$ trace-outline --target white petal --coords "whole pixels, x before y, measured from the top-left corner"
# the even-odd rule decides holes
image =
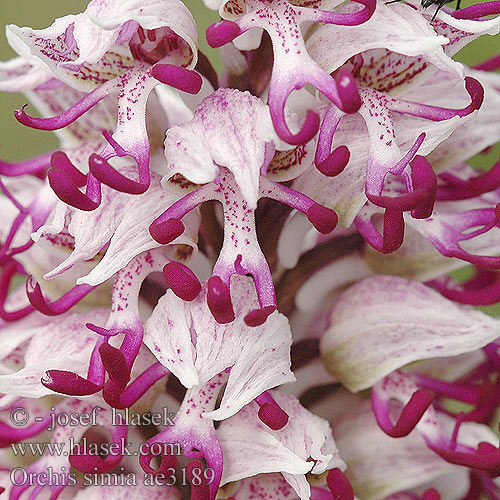
[[[456,355],[478,349],[500,336],[500,326],[497,321],[481,312],[460,307],[424,285],[392,276],[374,276],[351,287],[337,300],[330,313],[330,327],[325,333],[321,341],[322,356],[329,370],[348,388],[353,391],[365,389],[392,371],[411,362],[424,359]]]

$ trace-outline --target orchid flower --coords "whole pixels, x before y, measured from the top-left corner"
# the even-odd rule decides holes
[[[328,233],[334,229],[337,219],[334,212],[316,203],[306,196],[272,180],[274,171],[278,180],[288,180],[305,168],[312,159],[307,146],[300,147],[299,154],[283,155],[275,154],[276,143],[280,144],[269,129],[267,121],[267,108],[260,100],[248,94],[233,90],[220,89],[202,101],[196,110],[193,120],[184,126],[169,128],[165,144],[166,156],[171,175],[180,174],[193,183],[203,184],[172,205],[154,221],[150,228],[151,234],[156,241],[166,244],[183,234],[185,227],[180,219],[200,204],[210,200],[217,200],[222,204],[224,213],[224,243],[208,283],[207,299],[211,312],[219,323],[232,322],[235,317],[230,296],[230,279],[232,275],[250,273],[254,280],[259,300],[259,307],[247,313],[244,321],[250,325],[260,325],[277,308],[271,273],[257,241],[254,216],[258,200],[262,197],[271,198],[304,212],[318,231]],[[190,300],[197,295],[183,286],[181,280],[171,280],[169,284],[180,297]],[[199,288],[199,283],[195,280],[192,286]],[[185,281],[194,280],[190,275]],[[262,133],[255,129],[260,125]],[[237,122],[241,128],[236,132]]]
[[[261,473],[281,472],[286,482],[291,485],[301,500],[310,498],[311,494],[310,486],[304,475],[308,472],[315,474],[321,474],[327,470],[334,469],[344,470],[345,466],[335,446],[328,422],[306,411],[293,396],[278,393],[278,391],[272,391],[272,396],[291,418],[289,424],[281,430],[273,432],[258,419],[255,409],[256,402],[246,406],[235,415],[222,423],[217,433],[226,460],[222,478],[222,484]],[[252,453],[261,457],[257,463],[251,460]],[[310,456],[313,460],[306,461]]]
[[[91,1],[84,13],[58,19],[51,27],[41,31],[9,25],[9,41],[21,56],[43,63],[57,79],[86,94],[68,109],[53,117],[39,119],[28,116],[23,109],[16,112],[17,119],[26,125],[43,130],[56,130],[68,126],[109,95],[118,94],[117,126],[113,134],[105,133],[107,144],[98,152],[93,151],[89,158],[89,174],[85,177],[66,159],[58,159],[50,176],[52,188],[61,199],[82,210],[92,211],[101,204],[101,182],[123,192],[134,194],[144,193],[150,185],[150,148],[147,135],[145,118],[146,106],[149,94],[159,83],[167,83],[186,92],[197,93],[202,85],[201,77],[192,70],[197,60],[197,39],[195,23],[188,9],[178,0],[168,2],[150,1],[145,5],[134,0],[122,3],[111,1],[103,2]],[[138,166],[138,181],[126,176],[112,167],[108,160],[115,157],[131,156]],[[78,188],[85,185],[87,191],[83,194]]]
[[[255,29],[265,30],[272,39],[274,61],[268,99],[273,123],[280,138],[292,144],[300,144],[308,141],[316,134],[319,124],[319,116],[313,111],[309,110],[304,124],[300,132],[293,134],[286,122],[285,113],[285,104],[291,92],[309,83],[325,94],[335,106],[347,113],[353,113],[359,109],[360,101],[351,75],[346,72],[333,79],[317,65],[309,55],[302,35],[300,25],[306,22],[319,22],[343,26],[355,26],[366,22],[375,11],[376,2],[369,0],[355,0],[364,7],[354,12],[350,11],[344,12],[309,6],[308,2],[290,2],[286,0],[275,0],[271,2],[265,2],[261,0],[251,0],[233,1],[225,0],[220,2],[219,13],[224,20],[209,27],[207,31],[207,41],[213,47],[219,47],[234,40],[239,48],[256,48],[260,41],[260,36],[254,37]]]
[[[500,445],[496,432],[500,403],[500,320],[477,308],[500,301],[500,163],[482,154],[500,142],[498,55],[469,68],[457,62],[456,52],[479,37],[499,35],[500,3],[495,0],[456,10],[426,1],[386,2],[379,0],[204,0],[223,19],[206,30],[208,45],[220,48],[223,72],[198,50],[196,19],[181,0],[91,0],[84,12],[59,18],[46,30],[8,25],[7,39],[19,56],[0,65],[0,92],[23,92],[41,117],[30,116],[24,107],[14,113],[18,121],[35,129],[56,131],[58,147],[30,160],[27,154],[16,162],[0,161],[0,402],[0,493],[12,500],[36,499],[271,500],[499,500]],[[88,425],[77,417],[97,413],[98,421]],[[37,481],[55,472],[59,481]],[[90,445],[107,445],[97,455]]]

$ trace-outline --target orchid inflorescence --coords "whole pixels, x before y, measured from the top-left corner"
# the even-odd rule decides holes
[[[60,18],[45,30],[7,25],[7,40],[19,56],[0,65],[0,91],[24,93],[39,114],[26,105],[14,112],[17,122],[34,129],[56,131],[59,148],[18,162],[0,161],[0,203],[5,217],[0,238],[0,444],[0,496],[11,499],[282,500],[499,500],[500,444],[495,432],[500,404],[500,320],[474,308],[500,302],[500,161],[478,172],[467,161],[500,142],[500,56],[466,67],[452,58],[465,44],[500,32],[500,1],[489,1],[456,10],[442,2],[358,0],[204,0],[206,9],[218,10],[221,20],[206,29],[207,44],[221,52],[222,68],[215,68],[198,47],[197,23],[181,0],[91,0],[85,12]],[[23,444],[45,444],[37,457],[13,452]],[[169,414],[169,423],[153,422],[155,412]],[[91,447],[105,444],[106,452],[93,453]],[[82,416],[99,416],[91,426]]]

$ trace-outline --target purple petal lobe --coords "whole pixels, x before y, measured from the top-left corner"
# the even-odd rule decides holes
[[[324,175],[329,177],[333,177],[338,175],[344,170],[348,163],[350,158],[350,152],[347,146],[341,145],[331,152],[327,158],[320,162],[316,163],[317,169]]]
[[[352,75],[348,70],[342,69],[335,77],[340,99],[342,103],[342,110],[346,113],[354,113],[358,111],[362,103],[361,98],[357,89],[354,77]]]
[[[338,222],[338,217],[336,213],[332,210],[316,203],[314,203],[307,211],[307,216],[309,220],[318,231],[323,234],[328,234],[334,230]]]
[[[84,396],[93,394],[97,392],[101,389],[99,386],[82,377],[75,373],[64,370],[48,370],[44,378],[41,379],[41,383],[46,387],[56,392],[71,396]]]
[[[89,169],[95,177],[105,184],[121,192],[132,194],[142,194],[149,188],[149,178],[147,182],[136,182],[126,177],[114,169],[104,158],[99,155],[94,153],[89,158]]]
[[[389,406],[388,401],[383,401],[372,394],[372,405],[377,422],[384,432],[390,436],[395,438],[407,436],[416,426],[432,402],[434,398],[433,394],[424,389],[419,389],[413,393],[410,399],[403,409],[395,425],[391,423],[389,415]]]
[[[60,170],[65,173],[68,177],[77,187],[81,187],[85,186],[87,181],[86,176],[79,171],[71,162],[68,157],[63,151],[57,151],[52,154],[50,162],[51,166]]]
[[[149,227],[149,231],[153,239],[159,243],[164,244],[168,244],[174,240],[183,233],[185,228],[182,222],[178,219],[174,218],[170,218],[163,222],[158,223],[154,223]]]
[[[163,274],[168,285],[178,297],[186,301],[192,301],[198,296],[201,290],[201,284],[198,279],[189,267],[177,262],[170,262],[165,265],[163,269]]]
[[[58,168],[51,168],[48,172],[48,176],[49,184],[56,194],[64,203],[84,211],[91,211],[96,209],[99,205],[99,203],[91,199],[79,190],[72,180],[68,177],[66,173]]]
[[[100,356],[104,366],[110,377],[117,383],[122,386],[126,386],[130,379],[130,372],[128,368],[126,360],[122,352],[118,349],[112,346],[107,343],[103,343],[99,349]]]
[[[212,276],[207,282],[208,286],[207,301],[208,306],[216,321],[221,324],[229,323],[235,320],[235,316],[229,290],[220,277],[216,276]]]
[[[260,309],[255,309],[250,312],[245,316],[244,320],[247,325],[251,327],[261,326],[267,320],[268,316],[276,310],[276,306],[271,305]]]
[[[279,430],[283,428],[288,422],[289,417],[287,413],[277,405],[267,402],[259,408],[258,415],[260,420],[273,430]]]
[[[334,468],[329,471],[327,475],[327,484],[332,494],[334,500],[354,500],[354,494],[352,486],[350,482],[344,474],[339,468]]]
[[[232,41],[236,37],[240,34],[240,30],[239,26],[235,23],[227,20],[223,20],[209,26],[206,31],[206,37],[208,45],[213,48],[217,48],[222,46]]]
[[[156,64],[152,69],[152,76],[163,83],[171,86],[179,90],[192,94],[196,94],[200,91],[202,84],[202,77],[195,71],[174,65],[166,64]]]

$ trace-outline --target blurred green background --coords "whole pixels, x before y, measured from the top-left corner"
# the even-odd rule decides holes
[[[13,116],[13,110],[22,106],[27,101],[23,95],[0,93],[0,158],[12,161],[31,157],[39,153],[56,147],[57,142],[51,132],[33,131],[17,123]],[[1,0],[0,19],[2,25],[13,23],[22,26],[30,26],[36,28],[43,28],[49,26],[55,18],[68,14],[82,12],[88,4],[88,0],[46,0],[42,2],[35,0]],[[199,28],[200,49],[207,54],[212,61],[219,61],[217,51],[209,48],[206,43],[204,34],[207,26],[218,20],[218,14],[205,8],[201,0],[183,0],[193,13]],[[461,61],[471,65],[493,55],[500,50],[500,36],[494,37],[486,36],[466,47],[457,57]],[[9,46],[3,33],[0,38],[0,60],[7,60],[16,55]],[[477,2],[466,2],[465,5],[472,3]]]

